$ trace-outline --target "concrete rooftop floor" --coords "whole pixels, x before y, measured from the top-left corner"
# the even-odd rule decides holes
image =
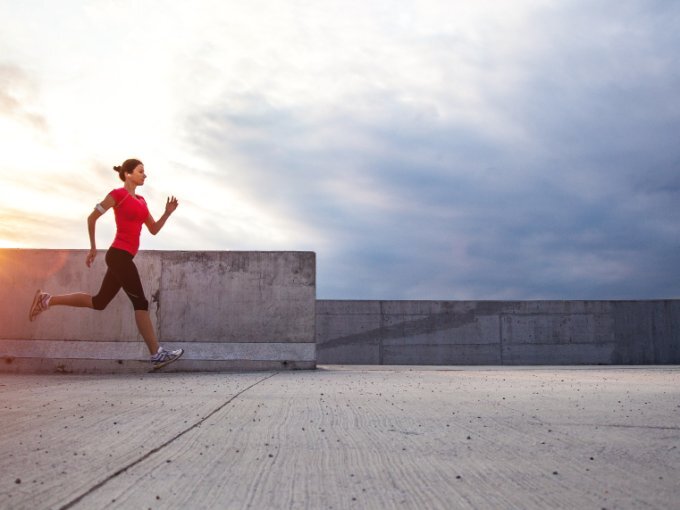
[[[228,373],[179,373],[108,376],[0,374],[1,411],[0,416],[0,508],[137,508],[318,509],[587,508],[680,508],[680,366],[625,367],[450,367],[324,366],[315,371]]]

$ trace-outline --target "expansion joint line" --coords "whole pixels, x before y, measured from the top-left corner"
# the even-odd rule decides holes
[[[86,497],[102,487],[115,478],[159,452],[187,433],[195,429],[201,425],[214,415],[223,409],[242,394],[254,387],[278,374],[280,372],[275,372],[257,381],[238,392],[226,401],[195,423],[137,459],[124,466],[93,486],[77,497],[60,507],[59,510],[66,510],[71,508],[80,502]]]

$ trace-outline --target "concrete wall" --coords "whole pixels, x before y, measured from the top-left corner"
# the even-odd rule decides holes
[[[624,364],[680,363],[680,300],[652,301],[536,301],[514,302],[470,301],[339,301],[319,300],[317,304],[317,362],[327,364],[434,364],[451,365]]]
[[[187,351],[182,359],[166,368],[176,370],[315,368],[315,254],[310,252],[194,252],[142,251],[135,258],[150,305],[151,317],[162,345],[171,348],[181,346]],[[28,310],[36,289],[40,288],[54,294],[80,291],[96,294],[106,269],[103,250],[90,270],[85,265],[86,250],[29,250],[1,249],[0,257],[0,371],[136,371],[147,369],[148,352],[136,328],[132,306],[125,294],[121,291],[104,312],[55,306],[33,322],[28,322]]]
[[[468,301],[315,301],[315,254],[308,252],[191,252],[143,251],[135,258],[150,305],[151,316],[162,344],[168,348],[185,347],[186,355],[169,370],[200,370],[314,368],[318,363],[487,365],[554,364],[633,364],[680,363],[680,300],[654,301],[538,301],[516,302]],[[82,291],[96,294],[105,271],[104,251],[89,270],[84,263],[86,250],[28,250],[0,249],[0,371],[118,372],[147,370],[147,350],[137,331],[131,306],[124,293],[120,293],[104,312],[55,306],[32,323],[27,318],[29,305],[37,287],[55,293]]]

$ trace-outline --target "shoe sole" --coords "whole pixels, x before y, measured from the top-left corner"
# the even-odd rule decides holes
[[[176,357],[161,363],[156,364],[152,367],[151,372],[156,371],[174,362],[180,358],[184,353],[184,351],[182,348],[182,352]]]
[[[29,321],[34,321],[37,316],[40,312],[39,310],[36,310],[38,304],[40,300],[40,297],[42,293],[42,289],[38,289],[36,292],[35,296],[34,296],[32,304],[29,310]]]

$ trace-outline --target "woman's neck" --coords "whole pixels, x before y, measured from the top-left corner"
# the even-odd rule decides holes
[[[137,185],[133,183],[126,181],[124,185],[124,187],[131,195],[136,196],[136,189]]]

